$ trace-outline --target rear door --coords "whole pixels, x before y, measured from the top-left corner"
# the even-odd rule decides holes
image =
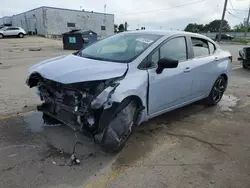
[[[215,80],[214,81],[215,76],[214,75],[217,71],[217,66],[216,62],[218,57],[217,58],[214,54],[216,50],[216,49],[215,45],[211,42],[205,39],[197,37],[189,37],[190,42],[192,46],[193,55],[192,68],[193,81],[192,88],[192,95],[194,99],[202,98],[206,97],[212,86]]]
[[[167,41],[156,49],[153,52],[149,57],[149,61],[151,62],[151,68],[148,69],[149,77],[149,113],[151,117],[153,117],[172,109],[183,104],[191,99],[192,73],[190,67],[192,60],[188,59],[188,50],[186,37],[181,36],[179,37],[173,38]],[[164,57],[173,58],[179,60],[179,64],[177,68],[169,69],[164,69],[161,74],[156,74],[157,63],[159,59]]]

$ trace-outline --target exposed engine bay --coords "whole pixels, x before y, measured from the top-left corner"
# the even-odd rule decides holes
[[[99,124],[100,117],[104,109],[110,108],[112,104],[108,99],[112,93],[119,84],[114,82],[120,78],[116,78],[105,80],[84,82],[80,83],[66,84],[59,83],[54,81],[43,78],[40,74],[34,72],[29,78],[26,83],[31,87],[37,87],[38,91],[40,97],[43,102],[43,104],[37,107],[38,111],[43,112],[48,115],[47,119],[44,118],[45,121],[49,121],[51,119],[48,117],[53,117],[63,123],[69,126],[75,130],[79,130],[88,134],[94,135],[101,131]],[[108,92],[102,92],[109,87]],[[101,95],[100,96],[104,95],[102,99],[97,96]]]

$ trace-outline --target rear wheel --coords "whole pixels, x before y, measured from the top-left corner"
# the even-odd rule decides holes
[[[0,39],[2,39],[4,37],[3,34],[0,34]]]
[[[211,106],[216,105],[218,104],[223,96],[224,93],[226,89],[227,83],[226,79],[222,76],[220,76],[216,81],[214,84],[212,89],[209,95],[206,99],[206,101],[207,105]]]
[[[24,34],[23,33],[19,33],[18,36],[19,38],[23,38],[24,36]]]
[[[244,60],[242,63],[243,68],[246,69],[248,68],[248,64],[249,62]]]

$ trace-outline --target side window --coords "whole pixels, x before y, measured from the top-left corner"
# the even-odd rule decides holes
[[[156,67],[158,62],[160,58],[159,53],[159,49],[157,49],[151,56],[151,64],[152,62],[151,66],[153,67]]]
[[[192,43],[194,54],[195,59],[196,57],[200,57],[207,56],[209,55],[209,50],[208,41],[207,41],[203,39],[195,38],[191,38],[192,42]]]
[[[5,30],[19,30],[19,28],[8,28]]]
[[[216,50],[215,45],[210,42],[208,42],[209,46],[210,55],[211,53],[212,55],[215,51]]]
[[[187,52],[186,41],[184,37],[180,37],[172,39],[166,43],[162,46],[161,45],[160,52],[160,58],[168,57],[171,58],[181,61],[186,60],[187,58]]]

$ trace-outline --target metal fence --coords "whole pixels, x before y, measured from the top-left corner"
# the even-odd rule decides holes
[[[246,37],[244,37],[244,34],[246,33],[242,32],[226,32],[226,34],[228,34],[234,37],[235,38],[245,38],[250,39],[250,32],[247,33]],[[212,39],[215,39],[217,33],[218,34],[217,32],[216,32],[213,32],[209,33],[199,33],[206,36]]]

